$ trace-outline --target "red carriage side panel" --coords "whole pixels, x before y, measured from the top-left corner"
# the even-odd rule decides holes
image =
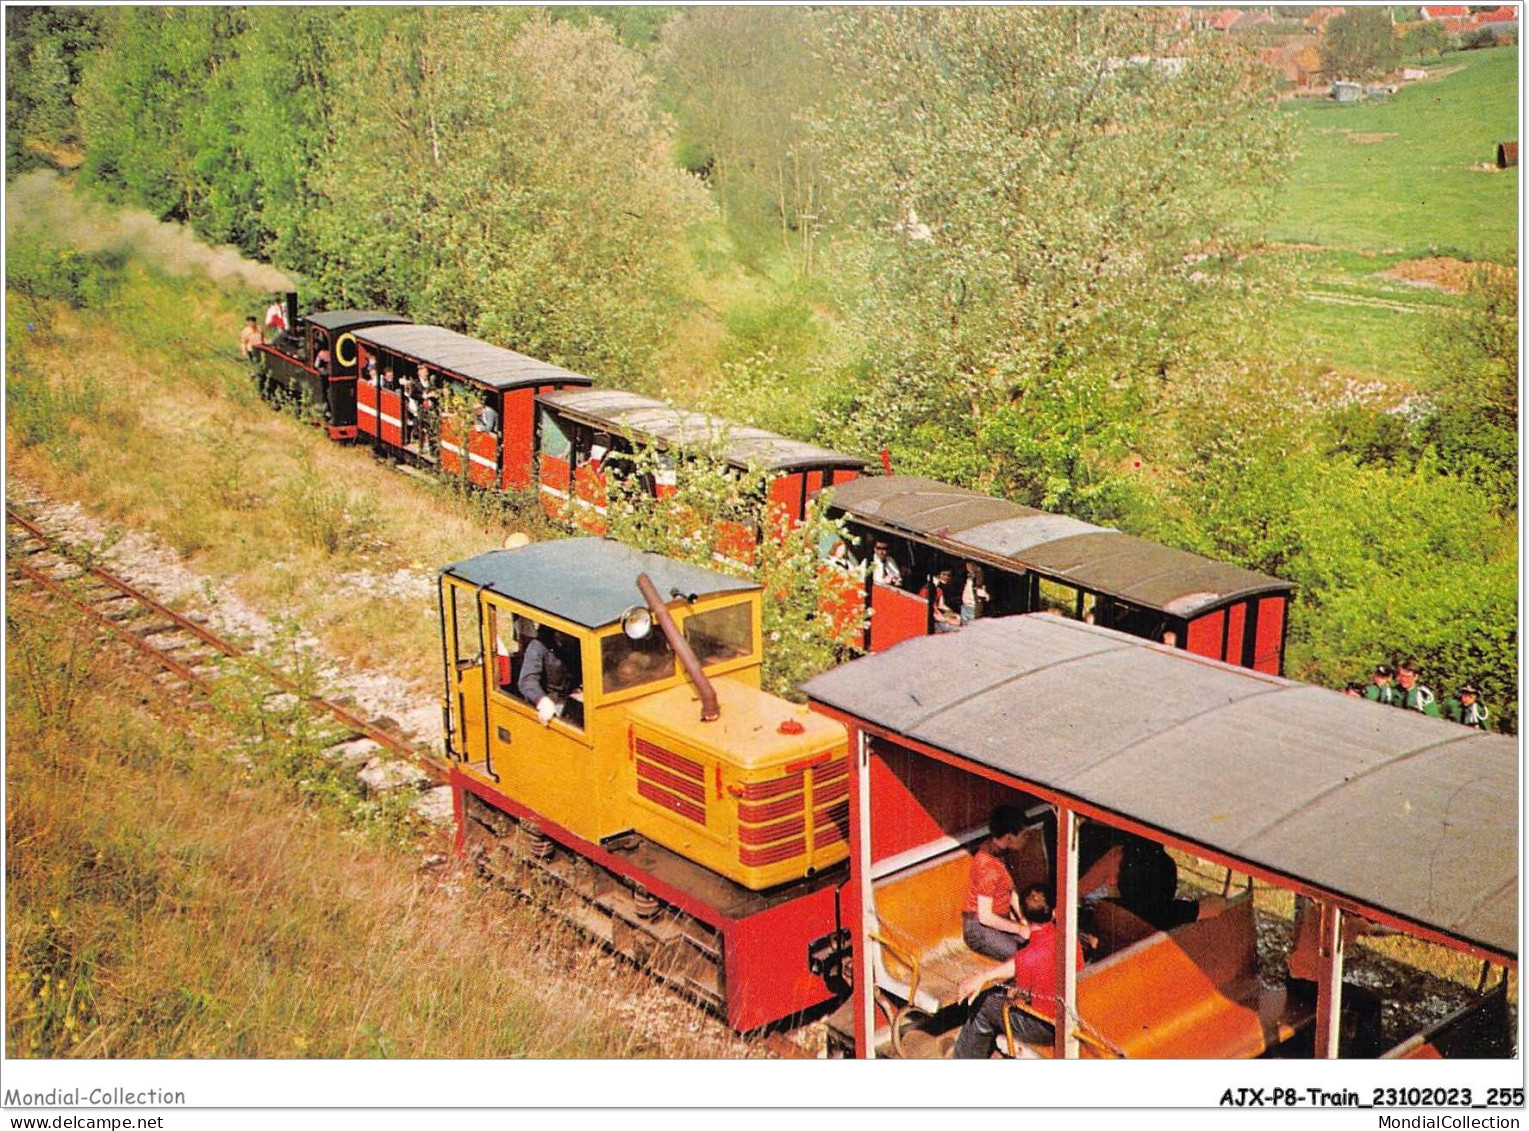
[[[454,475],[462,475],[462,434],[456,418],[448,416],[443,416],[440,423],[440,458],[442,470]]]
[[[853,469],[843,468],[833,469],[832,476],[832,485],[836,485],[854,480],[859,477],[859,472]]]
[[[538,474],[539,491],[544,511],[554,520],[563,521],[566,517],[571,479],[570,467],[567,459],[549,455],[544,451],[540,456]]]
[[[1272,674],[1281,674],[1282,662],[1282,649],[1287,602],[1287,598],[1282,595],[1264,597],[1259,600],[1253,663],[1255,670]]]
[[[1222,647],[1225,622],[1225,610],[1219,609],[1189,622],[1188,631],[1187,649],[1195,654],[1218,660],[1222,658]]]
[[[771,482],[769,489],[769,497],[772,503],[778,504],[793,524],[801,520],[804,510],[806,482],[805,474],[801,472],[781,474]]]
[[[378,388],[376,384],[365,381],[359,381],[357,391],[357,428],[360,433],[374,437],[378,435],[379,416],[378,411]]]
[[[1244,634],[1249,602],[1244,601],[1231,606],[1226,610],[1227,616],[1226,639],[1224,652],[1221,658],[1229,663],[1240,664],[1242,660]]]
[[[883,651],[902,641],[928,634],[928,599],[896,587],[873,583],[871,587],[870,652]]]
[[[986,779],[981,779],[887,742],[873,740],[870,760],[871,858],[874,863],[943,837],[956,835],[985,823],[996,805],[1020,801],[1021,795]]]
[[[498,441],[494,434],[473,428],[469,433],[468,448],[470,459],[468,477],[473,484],[485,488],[494,488],[498,481]]]
[[[591,459],[575,469],[573,473],[573,484],[574,520],[579,529],[594,535],[603,535],[605,530],[604,515],[608,500],[602,460]]]
[[[521,490],[532,485],[532,464],[535,448],[535,396],[538,391],[551,391],[551,385],[539,389],[526,388],[507,391],[502,398],[501,424],[503,435],[503,460],[501,483],[506,489]]]
[[[378,396],[379,433],[384,443],[401,448],[403,444],[402,423],[403,412],[402,395],[395,390],[381,389]]]

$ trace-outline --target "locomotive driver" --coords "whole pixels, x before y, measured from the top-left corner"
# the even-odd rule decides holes
[[[536,707],[538,718],[543,726],[548,726],[554,716],[563,717],[569,702],[580,700],[576,680],[568,665],[554,648],[558,634],[548,626],[536,626],[536,634],[526,648],[517,687],[522,697]]]

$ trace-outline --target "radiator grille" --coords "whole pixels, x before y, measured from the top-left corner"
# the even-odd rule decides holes
[[[847,755],[775,778],[741,786],[738,808],[738,859],[747,866],[777,863],[798,856],[809,857],[819,849],[848,841],[849,762]]]
[[[671,812],[703,826],[707,820],[704,768],[700,763],[664,749],[647,740],[634,737],[633,748],[636,758],[637,789],[640,796]]]

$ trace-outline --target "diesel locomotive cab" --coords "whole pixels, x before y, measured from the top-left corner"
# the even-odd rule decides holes
[[[831,1000],[837,994],[839,963],[809,960],[814,946],[840,932],[839,889],[846,875],[849,769],[844,727],[761,690],[761,589],[751,582],[588,537],[496,551],[448,567],[441,575],[445,731],[462,846],[498,870],[532,839],[531,865],[566,881],[581,901],[575,920],[717,1007],[740,1030],[752,1029]]]

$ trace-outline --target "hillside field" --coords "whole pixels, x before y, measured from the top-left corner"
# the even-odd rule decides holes
[[[1492,167],[1497,142],[1517,138],[1518,62],[1515,48],[1501,48],[1449,55],[1431,62],[1429,80],[1403,87],[1394,97],[1349,105],[1295,100],[1285,107],[1298,132],[1298,156],[1269,232],[1271,240],[1293,248],[1300,299],[1288,305],[1277,322],[1278,339],[1291,359],[1318,370],[1332,369],[1359,380],[1380,380],[1407,390],[1426,383],[1431,371],[1425,348],[1437,314],[1458,305],[1456,294],[1388,275],[1401,264],[1432,256],[1468,261],[1516,262],[1519,170]]]

